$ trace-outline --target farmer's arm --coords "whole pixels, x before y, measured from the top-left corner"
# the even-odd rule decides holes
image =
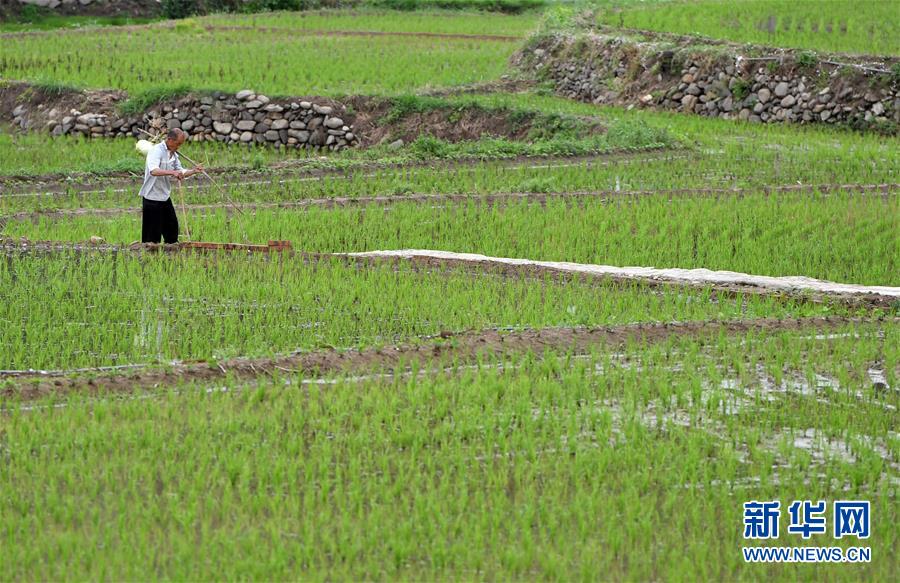
[[[159,153],[155,148],[149,152],[147,156],[147,165],[150,170],[150,174],[154,176],[172,176],[180,179],[183,177],[183,173],[177,170],[166,170],[161,168],[163,158],[161,153]]]
[[[175,162],[175,166],[176,170],[183,172],[183,177],[186,178],[202,172],[203,170],[203,165],[197,165],[196,167],[185,171],[180,161],[180,157],[176,157]]]

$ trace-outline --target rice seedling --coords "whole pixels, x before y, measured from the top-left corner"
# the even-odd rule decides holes
[[[212,30],[199,27],[190,31],[162,28],[122,31],[103,29],[78,35],[28,36],[0,39],[0,73],[3,77],[22,80],[41,78],[62,82],[74,82],[89,88],[115,88],[135,92],[164,86],[187,85],[195,89],[214,89],[237,91],[249,87],[269,95],[314,95],[337,96],[349,94],[379,95],[400,93],[428,86],[439,87],[492,80],[504,72],[506,60],[516,48],[516,43],[453,37],[310,35],[294,34],[289,30],[260,34],[252,29]],[[176,42],[180,49],[173,53],[168,49]]]
[[[900,54],[900,29],[897,24],[895,4],[878,0],[831,0],[824,2],[809,0],[796,0],[789,2],[774,0],[744,0],[738,3],[719,0],[703,0],[692,2],[624,2],[611,0],[601,4],[597,21],[608,25],[706,36],[767,45],[815,49],[825,51],[885,55]]]
[[[782,581],[810,577],[888,579],[895,568],[898,462],[897,391],[879,392],[868,378],[873,364],[897,371],[897,327],[858,326],[825,341],[802,331],[772,335],[763,333],[708,341],[676,338],[662,344],[597,349],[585,357],[516,355],[446,372],[335,380],[323,386],[286,373],[251,384],[187,385],[139,399],[96,398],[40,403],[23,411],[15,401],[6,401],[0,438],[3,571],[18,578],[140,577],[150,572],[161,578],[364,578],[421,579],[458,578],[650,579],[661,576],[731,580],[763,577]],[[865,499],[872,503],[871,562],[849,565],[754,565],[742,561],[742,502],[755,499],[810,499]],[[804,541],[782,529],[778,545],[855,545],[855,539]],[[807,369],[832,380],[848,371],[838,386],[809,387],[795,373]],[[792,380],[781,393],[766,392],[775,370]],[[782,364],[784,354],[796,355],[796,363]]]
[[[215,143],[191,143],[187,148],[201,159],[210,158],[219,168],[230,168],[244,177],[258,159],[260,166],[288,160],[296,170],[320,168],[343,170],[343,175],[312,180],[306,175],[293,180],[289,170],[271,171],[272,183],[230,190],[231,199],[274,202],[329,196],[369,196],[408,192],[431,193],[487,193],[537,189],[542,192],[564,192],[578,190],[663,190],[683,188],[760,188],[781,185],[837,184],[898,184],[896,145],[874,136],[817,128],[791,128],[742,124],[730,121],[663,113],[629,112],[615,108],[602,108],[531,95],[502,99],[495,96],[470,98],[487,106],[573,115],[596,115],[610,126],[638,119],[655,128],[664,128],[689,148],[670,152],[648,152],[645,156],[548,163],[528,160],[513,167],[488,161],[518,155],[565,154],[573,151],[594,154],[622,149],[598,137],[562,144],[555,140],[538,140],[533,144],[510,144],[488,139],[441,147],[448,152],[447,167],[427,168],[378,168],[383,166],[427,161],[418,150],[393,151],[382,148],[344,152],[336,156],[307,158],[308,153],[284,150],[232,148]],[[36,134],[12,137],[0,135],[0,174],[42,174],[69,168],[96,170],[120,168],[139,173],[142,167],[130,140],[84,140],[73,138],[54,139]],[[45,208],[126,206],[133,199],[128,192],[107,196],[100,192],[71,199],[63,197],[9,197],[0,192],[0,212]],[[489,159],[479,164],[455,165],[454,158],[476,157]],[[215,200],[198,195],[193,202],[203,203]],[[629,147],[647,147],[653,144],[635,141]]]
[[[249,220],[231,221],[227,209],[208,209],[190,215],[194,240],[239,241],[246,234],[250,241],[289,240],[299,249],[314,252],[355,252],[394,249],[432,249],[519,258],[626,266],[705,268],[774,276],[801,275],[847,283],[897,285],[898,233],[898,198],[863,194],[833,193],[828,195],[751,193],[739,196],[667,198],[652,196],[614,197],[605,203],[592,199],[552,199],[537,205],[521,199],[501,205],[487,205],[474,200],[437,206],[404,201],[392,205],[337,208],[310,207],[306,209],[259,208],[248,212]],[[97,234],[109,242],[128,244],[140,233],[140,217],[132,214],[107,216],[77,215],[8,222],[5,234],[37,240],[86,241]]]
[[[0,568],[9,579],[598,580],[890,579],[896,573],[900,333],[894,308],[853,308],[843,303],[572,277],[566,278],[414,263],[368,263],[294,255],[154,254],[104,248],[23,253],[7,246],[0,258]],[[302,152],[189,143],[187,155],[214,162],[229,199],[246,206],[239,225],[218,188],[186,188],[192,237],[208,241],[289,239],[298,251],[345,252],[416,247],[555,261],[733,270],[764,275],[802,275],[850,283],[898,286],[897,142],[832,128],[764,125],[571,102],[536,91],[441,97],[443,104],[540,111],[548,121],[524,142],[486,138],[453,144],[427,135],[399,149],[380,146],[313,158]],[[0,37],[0,76],[142,92],[185,86],[291,95],[370,93],[406,96],[405,105],[428,105],[416,90],[497,79],[538,16],[362,10],[215,16],[144,28]],[[138,213],[97,212],[138,207],[136,180],[144,167],[132,140],[84,140],[0,133],[0,235],[38,240],[133,242],[140,231]],[[650,3],[617,0],[601,3],[600,22],[826,50],[897,53],[886,4],[743,2],[737,7],[718,1]],[[873,560],[853,565],[749,564],[742,557],[742,503],[749,500],[871,500],[872,534],[864,541],[782,534],[772,545],[869,546]],[[353,368],[277,367],[236,373],[221,364],[236,357],[345,358],[350,348],[369,349]],[[621,341],[568,342],[589,327],[658,322],[662,334],[634,334]],[[864,323],[841,325],[749,320],[825,316],[868,316]],[[565,129],[572,116],[589,116],[609,131],[587,137]],[[165,370],[197,371],[219,369],[214,383],[189,374],[154,385]],[[682,322],[743,321],[698,333]],[[24,379],[28,369],[61,370],[54,377]],[[97,379],[121,380],[120,393],[105,393]],[[72,369],[129,366],[116,372]],[[499,338],[489,353],[479,342]],[[346,203],[375,195],[389,200]]]
[[[0,369],[61,368],[269,355],[330,345],[344,347],[381,345],[443,332],[498,327],[529,327],[622,324],[637,321],[701,320],[849,313],[846,308],[767,298],[715,298],[708,289],[667,294],[641,284],[616,285],[587,280],[564,283],[550,278],[524,279],[441,271],[422,273],[392,266],[356,267],[333,260],[309,265],[289,257],[193,256],[143,257],[126,254],[108,255],[7,255],[0,265]]]
[[[490,14],[475,12],[428,10],[417,10],[413,12],[404,12],[374,9],[362,7],[351,12],[338,10],[287,12],[272,12],[249,14],[216,14],[194,19],[199,24],[213,26],[240,26],[284,28],[299,33],[306,31],[360,31],[444,34],[525,36],[536,26],[539,14],[535,13],[519,14]]]

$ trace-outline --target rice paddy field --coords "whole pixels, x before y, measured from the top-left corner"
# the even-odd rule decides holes
[[[290,240],[286,251],[139,246],[142,163],[132,139],[78,139],[0,128],[0,569],[4,580],[770,580],[889,581],[897,578],[900,459],[900,146],[895,138],[832,127],[768,125],[571,102],[532,84],[508,84],[509,56],[543,23],[543,13],[360,9],[218,15],[135,25],[0,34],[0,78],[137,92],[179,86],[232,91],[249,87],[275,95],[378,95],[411,100],[440,87],[443,106],[550,115],[604,128],[591,136],[551,128],[522,141],[493,136],[455,143],[424,135],[398,149],[382,145],[325,154],[187,142],[181,151],[208,165],[214,178],[192,177],[176,193],[182,240],[255,245]],[[600,2],[594,20],[612,25],[829,51],[898,54],[888,3],[817,2],[690,2]],[[866,550],[867,561],[749,562],[743,550],[775,548]],[[768,539],[747,538],[747,502],[780,502],[780,531]],[[838,501],[868,501],[870,532],[833,536]],[[827,529],[804,539],[788,507],[801,500],[825,501]],[[756,26],[772,16],[774,31]]]
[[[495,15],[410,17],[401,11],[387,14],[314,16],[297,20],[291,13],[246,24],[246,17],[225,26],[221,18],[205,22],[188,20],[169,25],[152,25],[141,29],[104,27],[91,34],[55,34],[51,32],[0,40],[0,75],[14,79],[41,78],[88,88],[117,88],[138,92],[167,85],[235,91],[248,87],[274,95],[296,95],[300,87],[308,95],[393,94],[429,86],[440,87],[487,81],[498,77],[506,70],[506,61],[538,20],[535,16],[503,16]],[[503,34],[484,35],[499,29]],[[348,34],[361,31],[373,34]]]
[[[672,0],[655,1],[609,0],[600,2],[599,23],[637,29],[700,35],[742,42],[834,52],[877,55],[896,55],[900,50],[900,23],[897,18],[897,3],[890,0],[795,0],[788,2],[777,0]]]

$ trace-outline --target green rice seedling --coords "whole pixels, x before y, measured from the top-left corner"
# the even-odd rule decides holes
[[[296,248],[318,252],[355,252],[398,249],[430,249],[547,261],[562,261],[623,266],[703,268],[776,276],[801,275],[840,282],[877,285],[897,285],[898,198],[874,195],[843,193],[801,195],[756,193],[741,196],[691,197],[625,196],[599,202],[595,199],[552,199],[538,205],[522,199],[491,206],[474,200],[438,205],[402,202],[387,206],[328,208],[316,206],[305,209],[260,208],[244,214],[239,222],[231,220],[226,209],[189,213],[195,240],[239,242],[245,234],[250,241],[291,240]],[[8,222],[5,231],[7,236],[41,240],[84,241],[97,234],[110,242],[125,244],[134,241],[140,230],[140,216],[131,214],[106,216],[77,215]]]
[[[0,39],[0,76],[19,80],[44,79],[77,84],[91,88],[117,88],[134,93],[182,83],[195,89],[217,89],[237,91],[247,87],[272,95],[298,95],[395,94],[429,86],[436,87],[488,81],[499,77],[516,46],[514,42],[447,36],[435,38],[419,36],[319,35],[299,35],[288,29],[260,34],[254,28],[217,30],[200,27],[196,32],[156,28],[122,31],[107,28],[79,35],[27,36]],[[180,48],[175,54],[166,49],[176,42]],[[302,61],[303,66],[281,66]]]
[[[608,25],[686,34],[693,34],[773,46],[795,47],[837,52],[889,55],[900,54],[900,35],[893,3],[876,0],[816,2],[812,0],[781,2],[777,0],[747,0],[737,3],[720,0],[702,0],[695,2],[672,2],[626,3],[613,0],[601,3],[602,8],[598,12],[598,21]]]
[[[447,271],[421,273],[388,265],[359,268],[335,260],[306,264],[298,258],[224,255],[218,256],[137,256],[129,254],[88,255],[8,255],[0,264],[0,323],[0,369],[64,368],[270,355],[325,346],[353,347],[378,346],[443,332],[486,328],[607,325],[644,321],[694,320],[800,316],[849,313],[841,307],[780,300],[769,297],[715,299],[706,289],[664,293],[638,283],[625,285],[586,280],[521,279]]]
[[[882,333],[896,340],[896,325],[839,329],[840,338],[814,339],[808,331],[731,336],[723,346],[692,338],[673,338],[657,346],[597,347],[592,354],[509,355],[468,367],[416,375],[399,368],[394,376],[323,379],[329,384],[306,383],[291,374],[247,384],[228,381],[212,386],[185,384],[136,399],[93,398],[31,404],[25,411],[14,401],[5,401],[0,445],[5,469],[0,475],[4,572],[20,578],[137,577],[151,570],[164,578],[289,578],[301,571],[304,577],[434,579],[471,577],[588,579],[681,578],[793,580],[821,575],[886,579],[894,569],[896,507],[892,484],[897,481],[896,391],[877,398],[866,379],[868,365],[881,357]],[[850,565],[752,564],[743,561],[743,502],[778,499],[785,508],[795,499],[858,499],[871,501],[871,562]],[[799,381],[769,394],[764,373],[736,379],[721,348],[740,344],[742,365],[767,364],[782,350],[792,351],[824,377],[845,369],[844,355],[857,352],[870,362],[853,366],[849,386],[812,392]],[[785,513],[776,545],[860,545],[856,539],[802,541],[787,532]],[[719,398],[729,406],[710,407]]]
[[[518,15],[452,11],[426,10],[417,10],[413,12],[374,9],[362,7],[350,11],[334,10],[291,12],[272,12],[252,14],[215,14],[195,19],[200,24],[214,26],[239,26],[283,28],[300,33],[307,31],[363,31],[444,34],[493,35],[498,33],[511,36],[526,36],[536,25],[538,14],[526,14]]]

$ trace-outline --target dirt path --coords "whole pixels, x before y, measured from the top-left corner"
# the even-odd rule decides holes
[[[271,358],[238,358],[217,363],[191,362],[171,365],[164,370],[140,367],[115,370],[77,371],[70,376],[67,371],[0,374],[0,379],[5,381],[0,389],[0,399],[31,401],[52,395],[116,393],[121,394],[168,387],[190,382],[206,383],[226,379],[252,379],[263,375],[284,376],[299,374],[321,376],[365,372],[376,372],[401,366],[408,367],[415,363],[467,363],[486,356],[496,357],[531,351],[539,356],[546,351],[583,353],[601,345],[616,347],[631,341],[654,343],[676,336],[717,338],[721,334],[770,333],[802,329],[829,330],[850,325],[887,323],[897,324],[900,318],[866,318],[819,317],[802,319],[764,319],[740,321],[635,324],[619,326],[588,328],[548,328],[507,332],[492,330],[482,330],[459,333],[444,333],[416,344],[406,344],[360,350],[326,349]]]
[[[462,203],[474,201],[483,202],[489,205],[511,203],[523,200],[537,204],[546,204],[549,200],[590,198],[601,204],[625,198],[653,196],[667,198],[671,201],[689,198],[726,196],[739,198],[762,193],[766,195],[792,193],[806,195],[817,193],[825,195],[842,192],[847,193],[888,196],[900,193],[900,184],[855,184],[835,185],[826,184],[822,185],[791,185],[760,188],[725,188],[597,191],[580,191],[541,193],[527,192],[464,193],[412,194],[375,196],[314,198],[280,202],[252,202],[228,204],[189,204],[184,206],[188,211],[197,212],[212,210],[223,210],[227,212],[267,209],[336,208],[358,206],[388,206],[404,203],[418,203],[436,205]],[[84,208],[57,210],[23,211],[0,217],[0,225],[4,219],[11,222],[15,221],[65,218],[85,215],[103,217],[141,213],[140,207],[123,207],[119,208]]]

